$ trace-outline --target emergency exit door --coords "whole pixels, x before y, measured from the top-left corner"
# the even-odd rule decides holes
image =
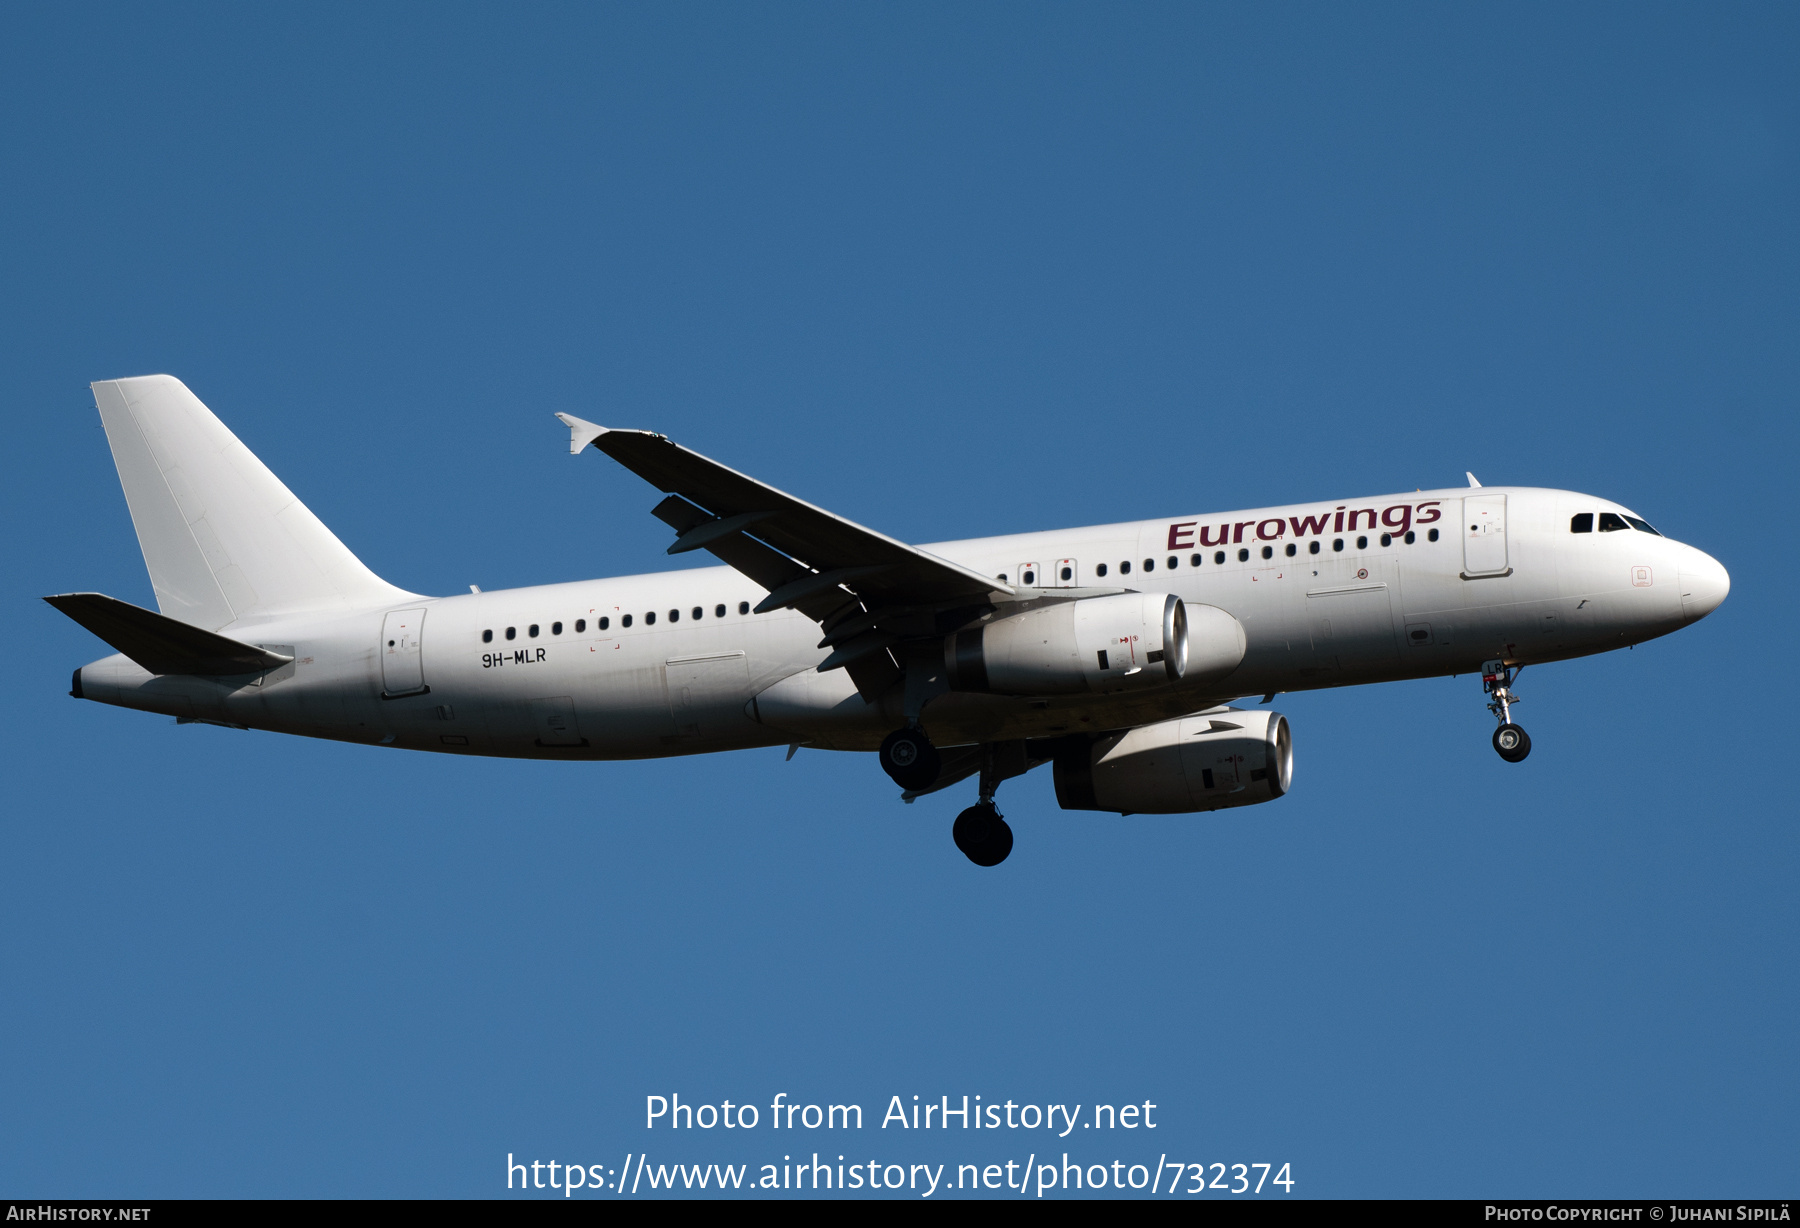
[[[423,609],[388,612],[384,621],[380,651],[382,664],[383,698],[390,698],[428,692],[422,670],[422,624],[425,613]]]
[[[1508,569],[1508,554],[1506,532],[1506,496],[1502,495],[1466,496],[1463,502],[1464,578],[1505,574]]]

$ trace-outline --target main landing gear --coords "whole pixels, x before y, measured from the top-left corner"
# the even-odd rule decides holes
[[[1024,741],[982,744],[978,803],[961,813],[955,821],[952,834],[957,847],[976,865],[986,867],[998,865],[1008,857],[1014,845],[1013,833],[995,805],[994,796],[1002,781],[1026,773],[1035,764]]]
[[[1522,701],[1511,691],[1512,684],[1523,667],[1508,666],[1502,659],[1485,662],[1482,669],[1484,691],[1491,697],[1487,706],[1500,723],[1492,738],[1494,749],[1506,761],[1516,763],[1525,759],[1531,751],[1531,739],[1522,727],[1512,722],[1509,706]]]
[[[941,757],[923,731],[914,725],[890,733],[880,746],[879,757],[882,768],[903,789],[913,791],[927,790],[936,781],[941,767]]]
[[[977,866],[990,867],[1000,864],[1011,852],[1014,841],[1012,830],[998,811],[990,797],[961,812],[953,824],[953,838],[958,848]]]
[[[1002,863],[1013,849],[1014,835],[995,805],[994,796],[1000,782],[1028,771],[1036,762],[1029,757],[1025,741],[982,744],[978,803],[958,815],[951,830],[955,844],[976,866],[991,867]],[[911,795],[932,790],[944,769],[944,760],[921,729],[911,726],[889,734],[880,748],[880,763],[891,778]],[[970,771],[966,752],[953,750],[947,784],[962,778]]]

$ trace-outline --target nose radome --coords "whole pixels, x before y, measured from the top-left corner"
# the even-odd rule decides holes
[[[1727,571],[1718,561],[1701,551],[1690,548],[1680,565],[1681,598],[1685,615],[1691,623],[1714,611],[1725,600],[1730,588],[1730,579]]]

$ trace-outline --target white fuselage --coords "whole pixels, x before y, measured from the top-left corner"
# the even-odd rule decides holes
[[[1025,588],[1120,588],[1167,593],[1227,611],[1243,625],[1247,648],[1239,668],[1221,683],[1178,683],[1125,696],[939,695],[925,708],[923,726],[939,746],[1123,728],[1199,710],[1237,696],[1474,672],[1487,660],[1536,663],[1600,652],[1667,634],[1703,616],[1723,601],[1729,582],[1721,565],[1700,550],[1643,530],[1571,532],[1577,513],[1627,513],[1615,503],[1571,492],[1490,486],[958,541],[925,547],[929,552]],[[145,710],[269,730],[443,752],[542,758],[640,758],[796,742],[847,750],[870,750],[903,721],[898,692],[866,704],[842,669],[818,674],[820,626],[795,610],[748,614],[766,591],[723,566],[409,601],[353,614],[277,614],[220,628],[223,634],[293,655],[294,663],[266,675],[227,679],[151,675],[122,655],[83,667],[77,684],[84,697]]]

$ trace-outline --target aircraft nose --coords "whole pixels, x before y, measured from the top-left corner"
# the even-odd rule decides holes
[[[1690,622],[1696,621],[1710,613],[1720,605],[1729,593],[1730,581],[1728,572],[1718,561],[1701,551],[1690,548],[1680,567],[1681,595],[1684,613]]]

